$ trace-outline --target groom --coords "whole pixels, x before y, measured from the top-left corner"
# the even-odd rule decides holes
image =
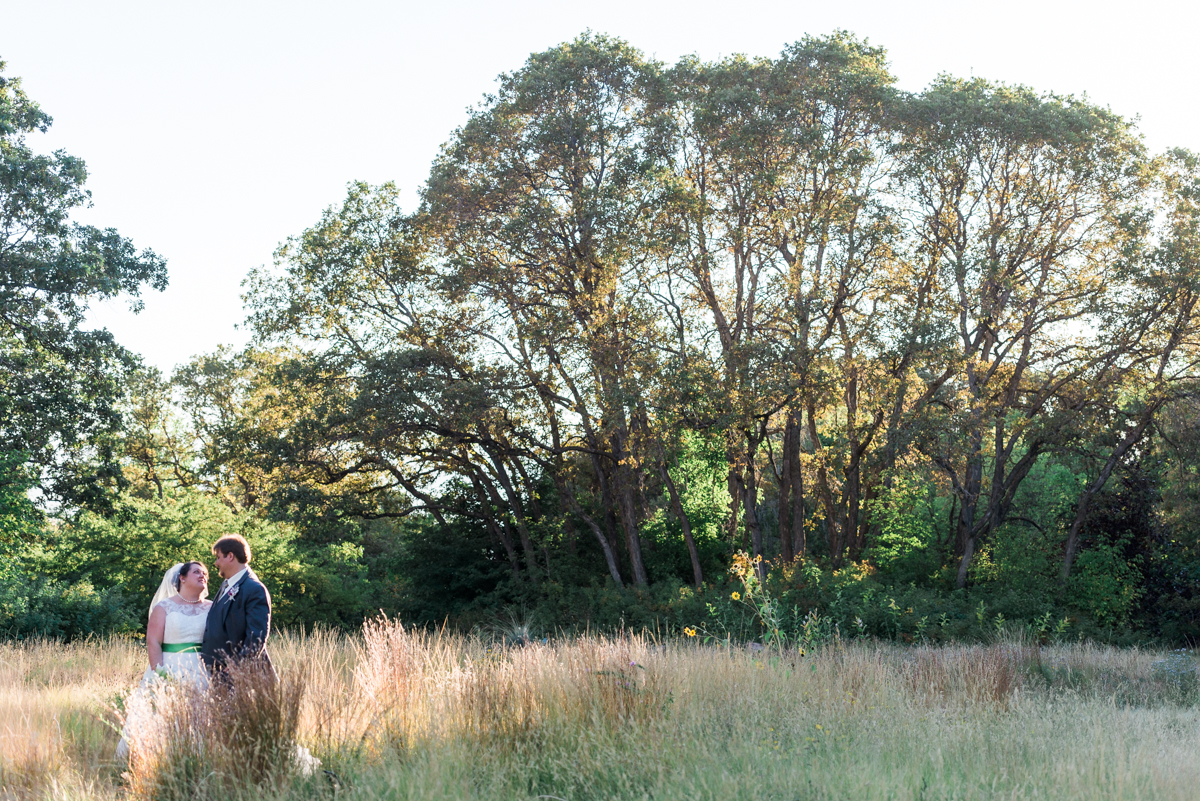
[[[249,658],[261,658],[270,670],[270,659],[265,646],[270,631],[271,603],[269,593],[248,565],[251,558],[250,546],[241,535],[228,535],[217,540],[212,547],[216,568],[224,580],[208,613],[206,628],[201,649],[201,656],[210,673],[220,669],[230,660]]]

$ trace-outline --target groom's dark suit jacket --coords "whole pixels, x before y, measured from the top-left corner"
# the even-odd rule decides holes
[[[234,586],[236,590],[231,598],[229,592],[222,592],[209,610],[204,638],[201,649],[201,656],[209,671],[219,667],[228,659],[261,657],[271,664],[265,644],[270,633],[271,602],[269,593],[253,571],[247,568],[246,572]]]

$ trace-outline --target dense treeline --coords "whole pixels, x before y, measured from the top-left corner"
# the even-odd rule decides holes
[[[813,611],[845,629],[902,637],[971,634],[1013,619],[1098,635],[1195,636],[1197,301],[1200,291],[1200,163],[1187,151],[1149,155],[1131,123],[1084,100],[945,76],[917,95],[896,90],[882,50],[840,34],[801,40],[776,58],[655,64],[623,42],[592,35],[534,56],[477,107],[435,161],[416,212],[402,211],[395,187],[352,184],[346,202],[279,249],[274,267],[252,271],[244,294],[256,340],[251,349],[199,357],[166,380],[146,370],[130,379],[117,453],[124,467],[103,503],[22,541],[24,570],[115,588],[87,555],[131,543],[163,560],[163,520],[177,514],[175,548],[206,525],[241,526],[263,540],[292,622],[350,623],[378,607],[419,620],[478,621],[493,609],[522,602],[542,626],[629,622],[734,624],[724,583],[733,553],[747,551],[769,588],[798,616]]]

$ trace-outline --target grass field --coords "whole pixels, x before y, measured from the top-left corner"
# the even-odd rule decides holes
[[[380,622],[359,636],[276,637],[271,643],[283,690],[297,705],[283,704],[283,724],[335,774],[300,775],[281,757],[248,779],[246,755],[266,742],[226,733],[201,748],[203,770],[183,769],[180,749],[149,748],[129,767],[115,764],[111,706],[142,671],[142,651],[134,642],[105,640],[67,645],[37,642],[0,644],[0,782],[4,798],[249,798],[560,799],[1026,799],[1194,799],[1200,791],[1200,708],[1191,656],[1075,645],[1040,648],[1013,642],[971,647],[899,647],[877,643],[835,643],[804,655],[699,646],[693,640],[657,642],[642,637],[577,639],[512,649],[458,636],[414,633]],[[188,698],[189,709],[211,702]]]

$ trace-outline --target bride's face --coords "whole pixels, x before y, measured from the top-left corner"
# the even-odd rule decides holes
[[[194,590],[198,594],[202,593],[207,587],[208,578],[205,570],[201,567],[193,566],[186,576],[184,576],[180,582],[180,588],[182,592],[186,588]]]

